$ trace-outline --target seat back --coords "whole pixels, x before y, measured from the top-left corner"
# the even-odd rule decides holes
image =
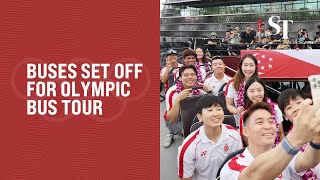
[[[231,125],[232,126],[236,128],[237,128],[236,125],[235,119],[234,116],[230,115],[225,115],[224,118],[223,124]],[[190,133],[191,133],[196,130],[204,124],[198,120],[197,116],[195,116],[192,121],[192,124],[190,128]]]
[[[190,133],[194,132],[196,130],[204,124],[201,122],[197,122],[193,124],[192,124],[190,128]]]
[[[220,91],[218,94],[218,98],[222,101],[223,105],[224,114],[227,115],[232,115],[230,111],[228,110],[226,106],[226,102],[224,94],[225,92],[224,91]]]
[[[195,107],[197,102],[202,95],[198,95],[196,96],[192,96],[185,99],[180,102],[180,116],[183,123],[183,131],[184,137],[187,137],[190,133],[190,128],[193,122],[193,120],[196,114],[196,110]]]
[[[233,126],[233,127],[237,128],[234,116],[230,115],[226,115],[225,114],[223,123],[229,125]]]
[[[174,70],[179,68],[178,66],[177,68],[173,68],[169,71],[168,78],[168,87],[169,85],[168,89],[175,84],[175,73],[173,73]]]
[[[168,87],[169,85],[168,89],[173,86],[175,81],[174,80],[174,73],[170,73],[168,76]]]

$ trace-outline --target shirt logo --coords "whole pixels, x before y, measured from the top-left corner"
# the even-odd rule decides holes
[[[205,156],[207,152],[208,151],[203,151],[201,154],[201,156]]]
[[[228,144],[225,144],[224,147],[224,151],[228,151],[229,147]]]

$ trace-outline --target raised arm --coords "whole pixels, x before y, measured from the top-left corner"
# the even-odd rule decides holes
[[[287,153],[283,146],[284,144],[288,144],[295,150],[299,150],[302,145],[313,140],[315,136],[320,132],[320,117],[314,117],[316,109],[320,109],[320,101],[315,102],[313,106],[309,105],[313,102],[309,99],[305,99],[302,103],[301,107],[297,116],[294,121],[294,125],[292,130],[286,138],[277,146],[271,150],[262,154],[255,158],[253,162],[246,168],[242,171],[239,177],[240,180],[249,179],[273,179],[277,177],[287,166],[294,156]],[[306,151],[298,155],[295,163],[295,167],[297,172],[301,172],[305,170],[310,168],[310,166],[316,164],[315,162],[319,162],[318,158],[319,154],[316,150],[310,149],[313,147],[307,147]],[[308,159],[302,159],[308,157]],[[316,160],[311,160],[313,158]],[[312,157],[315,156],[316,158]]]
[[[173,104],[171,109],[167,111],[167,119],[171,122],[176,122],[180,114],[180,101],[187,98],[190,94],[192,90],[193,89],[186,89],[182,91],[181,91],[177,97],[173,102]]]

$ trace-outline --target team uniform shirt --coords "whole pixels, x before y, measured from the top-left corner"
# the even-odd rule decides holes
[[[274,104],[274,110],[276,114],[276,120],[278,124],[282,123],[283,121],[283,115],[278,105],[276,104]],[[239,127],[240,133],[240,135],[243,136],[243,131],[242,133],[243,129],[243,125],[244,127],[243,120],[244,111],[241,115],[239,122],[240,128]]]
[[[214,73],[213,73],[204,80],[204,85],[208,85],[212,87],[213,88],[212,93],[212,94],[217,96],[219,92],[218,92],[221,87],[223,84],[228,83],[229,80],[231,80],[231,77],[228,77],[225,73],[222,80],[221,81],[215,78]]]
[[[160,71],[160,79],[161,81],[161,77],[164,76],[165,72],[166,72],[167,68],[166,66],[163,66]],[[178,72],[179,72],[179,68],[182,67],[182,64],[178,63],[178,68],[174,69],[173,69],[172,73],[174,74]],[[169,89],[168,88],[168,79],[165,83],[165,90]],[[172,66],[169,70],[169,73],[172,69]],[[174,76],[174,77],[174,82],[176,79],[175,80],[176,76]]]
[[[198,63],[200,67],[201,68],[205,70],[207,72],[211,70],[211,63],[210,62],[206,63],[198,62]]]
[[[317,177],[318,178],[320,178],[320,165],[317,165],[313,170]]]
[[[166,104],[166,111],[164,117],[165,120],[168,120],[166,116],[167,112],[172,109],[173,103],[176,99],[178,95],[177,88],[176,84],[175,86],[174,84],[173,86],[169,88],[166,94],[166,100],[165,98]],[[205,94],[206,92],[201,89],[199,89],[201,93],[201,94]],[[198,83],[197,85],[203,85],[199,83]],[[192,93],[189,95],[192,96]]]
[[[206,135],[202,126],[197,130],[188,135],[181,146],[179,147],[178,152],[177,161],[178,159],[178,178],[187,178],[192,177],[193,180],[204,180],[215,179],[217,173],[220,167],[227,156],[229,154],[233,152],[242,148],[242,144],[240,136],[237,130],[233,127],[225,124],[221,124],[222,131],[219,139],[216,143],[210,140]]]
[[[234,106],[235,108],[239,107],[237,105],[238,95],[238,91],[235,90],[234,86],[234,82],[235,81],[231,80],[232,82],[229,83],[226,88],[225,97],[229,98],[233,98],[234,102]],[[234,115],[236,122],[237,126],[239,126],[239,122],[240,116],[239,114],[234,114]]]
[[[202,83],[205,79],[207,74],[205,70],[203,70],[205,69],[200,67],[201,76],[202,80]],[[176,72],[175,75],[176,79],[179,78],[179,72]]]
[[[222,169],[220,175],[220,179],[225,180],[234,180],[238,179],[240,174],[244,168],[248,167],[254,160],[254,158],[247,148],[246,148],[244,152],[234,157],[225,164]],[[295,161],[297,156],[295,156],[290,162],[283,172],[279,175],[278,176],[275,180],[298,180],[302,179],[302,175],[306,172],[297,173],[294,166]]]

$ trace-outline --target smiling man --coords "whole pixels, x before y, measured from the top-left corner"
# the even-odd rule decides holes
[[[192,65],[196,67],[197,75],[197,81],[199,82],[203,82],[205,78],[207,73],[206,72],[203,68],[200,68],[200,66],[196,61],[197,55],[195,51],[191,49],[187,49],[182,52],[182,53],[184,64],[185,65]],[[178,79],[178,73],[176,73],[176,79]]]
[[[197,71],[194,65],[187,65],[181,67],[179,71],[179,75],[180,81],[177,82],[177,84],[170,87],[166,94],[166,107],[167,109],[164,116],[167,128],[170,130],[170,133],[166,135],[164,142],[164,146],[165,148],[169,147],[172,143],[174,135],[182,135],[182,122],[180,118],[180,102],[184,99],[193,95],[197,95],[204,94],[207,92],[211,92],[213,90],[210,86],[199,84],[197,81]],[[203,88],[195,90],[191,89],[196,86],[200,86]]]
[[[249,145],[244,152],[234,157],[225,164],[221,170],[220,179],[224,180],[249,179],[282,179],[287,180],[296,179],[294,180],[302,179],[302,175],[309,169],[315,167],[320,161],[320,138],[319,134],[320,130],[320,117],[315,117],[316,110],[320,108],[320,101],[316,101],[311,107],[312,102],[309,98],[301,102],[299,113],[295,118],[293,129],[284,139],[281,143],[274,148],[272,148],[276,137],[276,127],[275,122],[272,116],[272,111],[270,106],[264,102],[255,103],[244,113],[244,128],[243,133],[248,139]],[[308,142],[311,142],[306,147],[304,152],[299,153],[299,149]]]
[[[187,136],[182,145],[179,147],[177,160],[178,160],[178,177],[185,180],[205,180],[214,179],[219,169],[227,155],[242,148],[242,144],[240,136],[237,130],[233,127],[222,123],[224,119],[224,114],[222,102],[216,96],[210,95],[205,95],[199,99],[196,105],[197,117],[204,124],[199,129]]]
[[[225,72],[225,64],[222,57],[220,56],[216,56],[212,58],[212,62],[211,67],[212,65],[213,74],[212,74],[205,79],[204,84],[207,85],[211,86],[213,90],[212,91],[213,95],[218,95],[220,89],[222,85],[228,82],[231,78],[227,76],[224,72]]]

